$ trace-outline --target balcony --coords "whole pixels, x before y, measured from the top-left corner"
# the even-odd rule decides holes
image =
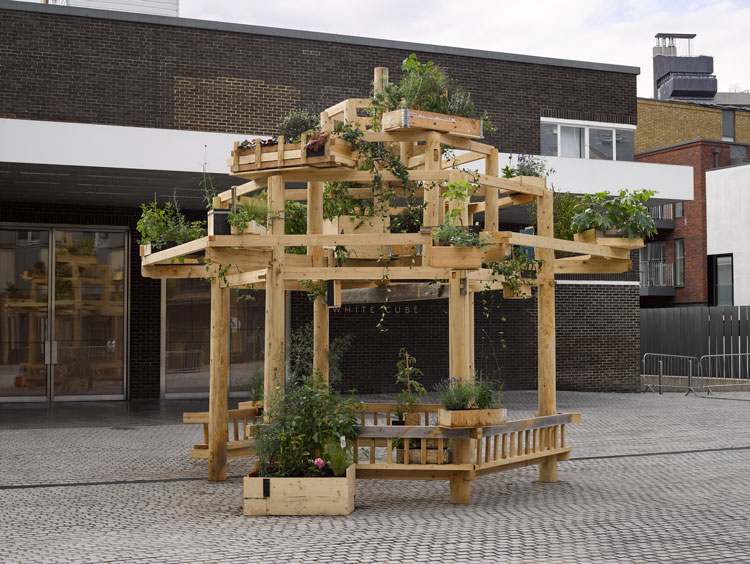
[[[673,263],[659,260],[650,260],[646,261],[641,261],[639,270],[640,274],[640,296],[675,296],[674,273],[674,267]]]
[[[654,221],[655,227],[659,230],[674,230],[674,204],[670,203],[669,204],[665,204],[648,207],[649,212]]]

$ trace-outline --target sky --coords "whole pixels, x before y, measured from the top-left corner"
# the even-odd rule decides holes
[[[461,47],[640,67],[641,73],[638,79],[638,96],[649,97],[653,96],[651,56],[655,33],[696,33],[692,54],[712,55],[720,91],[750,91],[750,0],[685,0],[681,1],[633,0],[528,0],[511,2],[506,0],[437,0],[415,2],[411,0],[380,0],[376,3],[358,0],[272,1],[242,0],[180,0],[180,17],[220,21]]]

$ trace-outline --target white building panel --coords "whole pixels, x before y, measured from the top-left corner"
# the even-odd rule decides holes
[[[110,10],[164,16],[171,16],[175,17],[179,16],[179,0],[67,0],[66,4],[71,7]]]

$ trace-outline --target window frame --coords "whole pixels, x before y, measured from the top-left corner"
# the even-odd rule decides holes
[[[610,160],[608,159],[591,159],[589,148],[589,128],[596,129],[611,130],[612,136],[612,149],[613,157],[610,162],[617,162],[617,145],[616,140],[617,130],[626,130],[635,131],[638,126],[627,124],[620,124],[608,122],[600,122],[540,117],[540,136],[541,134],[541,123],[557,125],[557,155],[546,155],[548,156],[562,156],[561,138],[562,140],[560,126],[577,127],[584,128],[584,144],[585,154],[581,159],[592,160]],[[574,157],[564,157],[567,158],[576,158]]]

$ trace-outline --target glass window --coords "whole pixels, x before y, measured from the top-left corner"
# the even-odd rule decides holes
[[[621,130],[619,129],[615,131],[616,147],[616,160],[621,161],[634,161],[634,130]]]
[[[685,273],[684,262],[684,239],[676,239],[674,251],[675,255],[675,285],[680,287],[684,286],[684,277]]]
[[[726,306],[733,305],[733,285],[732,262],[732,255],[728,256],[720,256],[716,257],[716,305],[721,306]]]
[[[560,134],[561,156],[572,158],[585,158],[585,128],[581,127],[560,126]]]
[[[674,205],[674,217],[676,218],[680,218],[684,217],[684,202],[675,202]]]
[[[613,160],[613,145],[612,140],[613,134],[613,130],[609,129],[603,129],[589,128],[589,159],[606,160]]]
[[[541,155],[557,156],[558,152],[558,125],[549,123],[541,123]]]

